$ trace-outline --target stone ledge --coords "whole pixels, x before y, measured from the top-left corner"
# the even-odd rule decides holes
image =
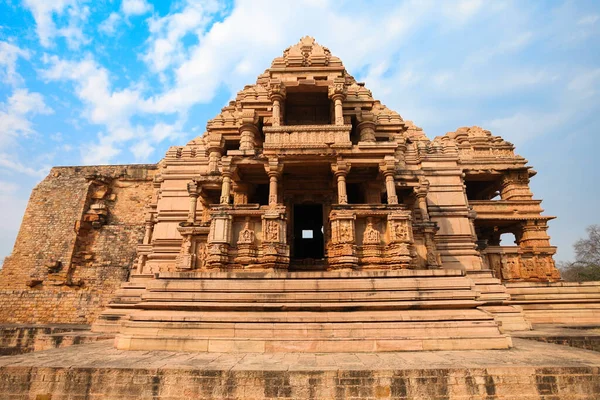
[[[352,278],[361,279],[372,277],[382,278],[391,277],[421,277],[444,276],[465,276],[465,271],[457,269],[437,269],[433,270],[415,269],[400,269],[398,270],[376,270],[370,271],[366,270],[362,271],[358,270],[336,271],[312,271],[290,272],[283,272],[271,270],[257,271],[253,271],[249,270],[245,271],[213,271],[175,272],[162,272],[158,274],[158,279],[258,279],[313,279],[317,278],[322,279]]]
[[[49,398],[53,400],[72,398],[103,399],[137,399],[142,398],[165,399],[299,399],[322,398],[467,400],[521,399],[586,400],[598,399],[600,392],[600,353],[532,341],[516,339],[516,347],[510,350],[411,352],[400,353],[274,354],[267,355],[253,353],[237,354],[201,353],[195,354],[158,351],[121,351],[113,349],[110,343],[101,342],[16,356],[0,357],[0,398]]]

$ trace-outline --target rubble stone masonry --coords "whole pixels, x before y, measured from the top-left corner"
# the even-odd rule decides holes
[[[0,323],[64,323],[82,324],[91,323],[106,305],[115,289],[128,278],[129,270],[135,262],[136,246],[143,238],[145,206],[150,202],[155,165],[136,165],[118,166],[54,167],[43,181],[33,190],[12,254],[5,259],[0,275]]]

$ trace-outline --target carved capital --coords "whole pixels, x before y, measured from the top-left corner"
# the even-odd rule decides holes
[[[279,80],[277,79],[273,79],[270,83],[269,90],[268,88],[269,97],[272,101],[277,100],[281,101],[285,98],[286,94],[286,88],[284,84]]]
[[[210,133],[207,137],[206,144],[207,154],[213,153],[217,153],[222,154],[224,145],[224,140],[221,134],[214,133]]]
[[[243,109],[241,113],[241,120],[242,126],[245,125],[253,125],[257,123],[258,122],[258,118],[255,110],[253,109]]]
[[[347,95],[347,89],[345,83],[345,78],[335,78],[333,83],[334,84],[328,87],[328,95],[330,99],[334,100],[334,101],[338,99],[343,101]]]
[[[385,156],[384,160],[380,163],[379,168],[380,166],[380,170],[385,177],[392,175],[392,177],[395,173],[396,169],[396,161],[394,157],[392,156]]]
[[[418,199],[419,198],[426,198],[429,191],[430,184],[428,180],[423,177],[419,177],[419,185],[414,188],[414,192]]]
[[[338,160],[335,164],[331,164],[331,169],[332,171],[336,177],[341,176],[345,177],[350,171],[351,167],[351,163],[345,160],[339,159]]]
[[[222,157],[221,160],[221,174],[223,177],[227,177],[231,178],[235,172],[237,166],[236,165],[232,163],[232,157]]]
[[[201,190],[201,186],[197,181],[193,180],[187,184],[187,190],[190,197],[195,197],[195,198],[199,197]]]
[[[266,173],[270,177],[274,177],[279,178],[281,175],[283,171],[283,164],[280,164],[278,158],[269,158],[268,163],[264,165]]]

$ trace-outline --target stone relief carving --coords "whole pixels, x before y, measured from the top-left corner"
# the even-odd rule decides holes
[[[274,220],[268,220],[266,223],[266,228],[265,237],[266,241],[273,242],[279,242],[280,237],[279,226],[278,222]]]
[[[392,226],[392,240],[401,241],[406,241],[410,239],[408,229],[406,222],[402,222],[396,221]]]
[[[255,232],[249,228],[250,223],[247,220],[244,227],[239,233],[238,238],[238,244],[254,244],[255,238]]]
[[[373,223],[371,219],[369,219],[367,223],[367,225],[363,234],[363,244],[366,245],[376,245],[380,244],[381,240],[380,236],[380,232],[373,227]]]

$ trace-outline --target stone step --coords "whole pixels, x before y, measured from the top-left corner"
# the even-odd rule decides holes
[[[511,347],[512,343],[509,337],[493,335],[475,338],[439,337],[406,338],[388,339],[370,338],[313,340],[250,339],[173,337],[166,340],[154,337],[143,337],[124,335],[119,335],[115,340],[116,348],[126,350],[156,350],[202,352],[232,353],[330,353],[351,352],[355,353],[413,351],[496,349],[507,349]]]
[[[381,324],[377,323],[349,324],[340,323],[304,324],[257,324],[191,323],[187,322],[181,323],[140,323],[132,324],[125,322],[120,334],[153,337],[159,335],[166,338],[174,337],[252,339],[269,339],[286,340],[341,339],[345,338],[352,339],[362,338],[369,339],[377,338],[386,339],[410,339],[437,336],[438,337],[460,337],[473,338],[497,334],[497,328],[492,321],[459,321],[451,323],[424,322],[418,323],[413,322],[409,323],[404,322]]]
[[[428,277],[456,277],[465,276],[465,271],[458,269],[435,269],[431,270],[415,269],[375,270],[351,270],[329,271],[302,271],[292,272],[273,270],[233,270],[223,271],[216,269],[212,270],[197,270],[185,272],[160,272],[157,277],[160,279],[233,279],[237,280],[252,279],[284,279],[288,280],[303,279],[317,279],[321,281],[328,279],[337,279],[341,278],[354,279],[379,278],[405,278]]]
[[[600,300],[600,295],[591,293],[571,293],[567,295],[559,293],[552,294],[538,294],[516,295],[511,295],[511,300],[520,304],[528,302],[552,302],[556,301],[569,302],[594,301],[596,302]]]
[[[174,292],[179,291],[193,291],[212,292],[216,291],[227,292],[246,292],[250,291],[257,292],[290,292],[331,291],[335,292],[352,291],[408,290],[468,290],[472,289],[472,281],[464,277],[450,277],[446,279],[430,278],[364,279],[360,280],[354,279],[330,279],[321,281],[317,279],[251,279],[239,280],[217,279],[201,279],[191,280],[161,279],[148,284],[147,290],[153,292],[164,291]]]
[[[135,307],[139,309],[162,310],[187,310],[191,311],[216,310],[241,311],[249,310],[270,312],[279,311],[337,311],[360,310],[395,310],[418,309],[433,309],[464,308],[480,306],[485,303],[467,299],[465,300],[458,299],[452,300],[445,299],[440,301],[415,301],[415,300],[380,302],[327,302],[321,303],[315,302],[275,303],[255,302],[251,303],[247,302],[238,302],[170,301],[159,302],[155,301],[144,301]]]
[[[469,320],[474,321],[488,320],[493,321],[493,316],[480,310],[472,309],[417,310],[405,310],[401,311],[377,310],[366,311],[362,310],[338,312],[332,311],[283,311],[279,312],[259,311],[187,311],[141,310],[132,312],[129,317],[130,321],[205,322],[221,322],[234,323],[238,322],[251,323],[278,323],[339,322],[343,323],[354,322],[443,321]]]
[[[512,282],[506,284],[511,297],[510,304],[521,305],[528,320],[533,324],[547,324],[551,323],[562,324],[585,323],[600,324],[600,282],[556,282],[552,283],[534,282]]]
[[[360,301],[377,302],[381,301],[434,300],[449,299],[447,300],[475,299],[476,295],[472,290],[434,291],[436,290],[410,291],[387,291],[371,291],[349,292],[293,292],[271,293],[260,292],[256,293],[239,292],[147,292],[140,296],[144,302],[151,301],[197,301],[220,302],[271,302],[275,303],[286,302],[337,302]]]

